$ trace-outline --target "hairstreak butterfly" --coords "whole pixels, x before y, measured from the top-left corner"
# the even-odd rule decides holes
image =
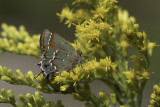
[[[38,64],[41,68],[41,72],[46,78],[50,78],[51,77],[60,71],[67,70],[67,71],[71,70],[76,67],[77,64],[80,64],[82,55],[82,53],[77,53],[73,46],[67,41],[62,37],[56,33],[54,32],[50,32],[50,31],[46,29],[40,37],[40,41],[41,55],[41,60],[39,64]]]

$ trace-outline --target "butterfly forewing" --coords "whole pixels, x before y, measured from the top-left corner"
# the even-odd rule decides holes
[[[50,43],[51,43],[51,47],[49,48],[53,49],[57,49],[62,50],[68,53],[73,54],[77,54],[77,53],[71,44],[62,37],[56,33],[52,33],[52,37]]]

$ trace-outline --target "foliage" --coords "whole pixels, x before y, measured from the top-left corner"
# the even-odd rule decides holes
[[[48,102],[46,103],[42,95],[39,95],[41,94],[37,91],[35,92],[35,96],[29,93],[26,94],[27,100],[24,95],[20,93],[18,96],[18,98],[22,104],[19,104],[16,100],[12,91],[13,90],[8,90],[6,91],[3,87],[1,90],[0,101],[0,103],[9,103],[16,107],[25,107],[23,106],[28,107],[63,107],[65,106],[61,105],[61,101],[58,101],[57,104],[56,104],[52,102]]]
[[[153,93],[151,95],[151,99],[150,102],[152,104],[147,107],[159,107],[160,105],[160,86],[158,85],[154,85],[153,88]]]
[[[18,31],[14,26],[8,26],[7,24],[3,23],[2,26],[3,31],[1,32],[0,45],[0,51],[1,53],[6,51],[22,55],[22,54],[27,55],[29,55],[39,58],[40,49],[39,48],[39,35],[32,35],[32,36],[28,34],[29,33],[25,30],[24,26],[20,26]]]
[[[150,58],[152,54],[153,49],[156,44],[148,40],[145,32],[139,30],[139,26],[136,22],[135,18],[129,16],[127,11],[122,9],[116,5],[117,1],[115,0],[72,0],[72,4],[77,8],[71,9],[66,5],[62,10],[61,13],[57,13],[61,21],[65,20],[65,24],[69,25],[67,27],[76,26],[75,35],[77,38],[74,43],[72,43],[76,50],[82,52],[84,57],[83,56],[84,63],[82,63],[82,67],[78,66],[71,71],[70,72],[64,71],[55,77],[50,79],[44,78],[42,74],[35,79],[32,71],[28,71],[28,73],[24,76],[20,70],[16,70],[17,75],[14,74],[11,69],[4,67],[0,67],[0,79],[14,85],[25,85],[36,88],[43,92],[47,93],[51,93],[72,94],[75,100],[85,101],[86,107],[108,107],[119,104],[123,107],[127,106],[130,107],[141,107],[142,96],[143,90],[146,83],[149,78],[150,72]],[[40,51],[39,46],[39,39],[40,35],[36,35],[30,36],[24,28],[23,26],[20,26],[18,31],[14,26],[9,26],[6,24],[2,24],[3,31],[1,33],[2,38],[0,38],[0,52],[4,52],[6,51],[15,53],[21,55],[30,55],[39,58]],[[99,80],[109,87],[113,92],[109,94],[106,89],[104,92],[103,90],[96,94],[91,91],[89,84],[95,80]],[[36,95],[27,94],[28,101],[21,93],[18,99],[26,106],[33,106],[33,104],[37,104],[36,101]],[[15,106],[20,106],[14,99],[13,94],[11,90],[8,91],[8,98],[1,90],[2,95],[1,100],[2,103],[9,103]],[[32,103],[28,96],[33,96],[31,97],[36,102]],[[56,105],[53,103],[46,103],[41,100],[44,105],[49,105],[51,104]],[[61,103],[58,104],[62,107]],[[84,4],[85,4],[87,8],[85,8]]]

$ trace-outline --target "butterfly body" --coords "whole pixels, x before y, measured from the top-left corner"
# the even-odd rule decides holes
[[[43,33],[40,38],[41,58],[40,65],[43,75],[47,78],[51,77],[60,71],[67,70],[67,71],[71,70],[77,66],[77,64],[80,64],[82,55],[81,53],[77,53],[76,51],[71,44],[59,35],[57,33],[51,32],[50,32],[46,29]]]

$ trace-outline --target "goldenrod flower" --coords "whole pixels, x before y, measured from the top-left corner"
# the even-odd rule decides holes
[[[123,48],[121,49],[125,49],[129,47],[129,45],[127,41],[121,41],[119,45],[121,47]]]
[[[125,75],[127,79],[126,81],[129,83],[132,83],[134,78],[136,78],[135,73],[133,69],[128,70],[130,71],[123,72]]]
[[[97,7],[96,9],[91,11],[93,13],[93,17],[94,19],[99,18],[104,18],[107,13],[109,9],[104,6],[100,6],[102,5],[98,6]]]
[[[156,45],[156,43],[150,42],[149,41],[147,48],[148,48],[148,52],[150,56],[152,55],[152,51],[153,49]]]
[[[66,85],[62,85],[60,88],[61,91],[66,91],[66,89],[70,86]]]
[[[72,9],[71,11],[67,5],[65,8],[64,7],[60,15],[58,12],[57,14],[60,18],[61,21],[63,21],[65,17],[66,18],[68,19],[65,21],[65,24],[68,24],[68,27],[70,27],[72,23],[75,19],[73,18],[75,17],[72,11]]]

